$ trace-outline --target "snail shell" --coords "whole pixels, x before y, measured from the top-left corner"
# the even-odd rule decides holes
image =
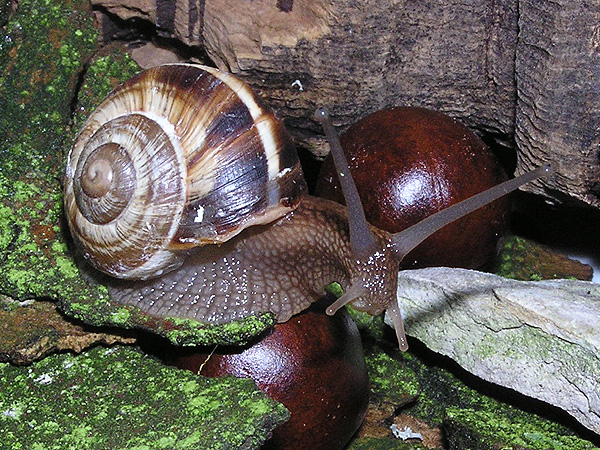
[[[269,223],[295,209],[306,189],[296,152],[284,127],[243,82],[229,74],[204,66],[188,64],[163,65],[143,72],[114,90],[88,118],[81,130],[68,157],[65,184],[65,211],[72,235],[91,264],[98,269],[118,278],[143,279],[159,275],[180,265],[188,248],[226,241],[252,225]]]

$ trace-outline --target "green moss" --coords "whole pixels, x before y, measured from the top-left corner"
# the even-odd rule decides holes
[[[382,352],[372,352],[366,355],[366,362],[369,375],[371,391],[371,400],[376,400],[392,404],[399,407],[413,401],[419,394],[420,390],[420,386],[415,373],[412,369],[401,361],[393,358]]]
[[[202,324],[193,320],[174,318],[166,318],[179,328],[166,333],[165,336],[172,342],[178,345],[206,345],[214,343],[218,343],[224,345],[232,345],[245,343],[276,324],[275,317],[269,313],[256,316],[252,316],[225,324],[219,325],[210,325]]]
[[[469,409],[447,408],[447,428],[455,448],[510,449],[518,448],[536,450],[586,450],[597,449],[594,445],[575,436],[571,436],[561,433],[560,427],[550,422],[542,421],[532,421],[522,416],[508,418],[488,411]]]
[[[18,9],[1,33],[0,44],[0,136],[0,151],[5,176],[9,170],[13,179],[26,173],[35,173],[44,177],[62,164],[62,149],[66,130],[70,121],[72,99],[83,62],[96,47],[97,33],[88,2],[80,0],[23,0],[18,3]]]
[[[111,317],[111,322],[115,323],[116,324],[126,324],[130,318],[131,316],[130,312],[128,310],[124,309],[120,309],[120,310],[114,313]]]
[[[404,442],[396,439],[366,437],[354,440],[347,450],[425,450],[428,448],[422,445]]]
[[[590,267],[571,259],[566,255],[545,246],[518,236],[509,236],[503,240],[501,247],[492,268],[493,272],[503,277],[529,281],[539,281],[545,279],[558,279],[565,278],[591,280],[592,271]]]
[[[40,189],[38,186],[19,180],[14,180],[13,185],[14,201],[19,202],[25,202],[34,197],[38,196],[40,193]]]
[[[213,449],[258,448],[275,426],[287,419],[288,413],[283,406],[272,401],[256,388],[251,380],[234,378],[206,379],[185,371],[167,367],[129,348],[117,347],[109,349],[99,347],[79,356],[63,354],[50,357],[28,367],[17,367],[6,364],[0,364],[0,428],[3,432],[1,448],[58,450],[81,449]]]
[[[347,305],[347,309],[350,315],[355,322],[362,335],[363,339],[371,341],[384,341],[385,333],[390,331],[390,327],[384,322],[384,315],[373,316],[365,312],[358,311]]]
[[[48,184],[44,179],[26,179],[9,180],[0,173],[0,227],[3,231],[0,247],[0,253],[3,263],[0,267],[0,291],[18,299],[47,295],[54,293],[68,272],[66,268],[71,263],[64,244],[56,244],[61,241],[61,236],[56,234],[53,227],[57,222],[60,208],[58,186],[54,184]],[[35,202],[31,201],[34,196]]]
[[[485,395],[472,387],[466,385],[450,372],[435,365],[426,364],[408,352],[399,356],[405,363],[414,370],[421,386],[421,392],[416,402],[402,411],[435,426],[443,426],[450,442],[450,448],[461,449],[519,448],[534,449],[542,448],[547,449],[594,449],[593,444],[576,436],[573,432],[564,426],[532,413],[525,412],[507,403]],[[543,446],[519,447],[522,438],[519,434],[519,429],[524,429],[528,434],[544,436],[544,443],[552,442],[556,444]],[[502,430],[516,430],[512,436],[501,434]],[[567,441],[572,447],[560,446]],[[480,387],[486,387],[484,382]]]
[[[142,69],[131,58],[124,48],[118,45],[114,45],[103,49],[102,54],[98,55],[90,62],[78,92],[77,104],[73,117],[72,128],[73,132],[77,132],[87,117],[110,92],[121,83],[138,73]]]
[[[79,272],[73,260],[70,258],[63,256],[56,256],[55,260],[56,264],[61,276],[66,280],[75,278],[79,276]],[[58,254],[59,252],[57,246],[53,246],[54,251]],[[63,246],[60,246],[64,251],[67,249]]]

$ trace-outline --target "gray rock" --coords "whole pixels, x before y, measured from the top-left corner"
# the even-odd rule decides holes
[[[418,270],[400,271],[399,277],[398,298],[406,318],[407,334],[420,340],[431,349],[453,359],[465,369],[481,378],[559,407],[567,412],[589,429],[600,435],[600,320],[600,285],[589,282],[566,280],[553,280],[532,282],[516,281],[485,273],[463,269],[430,268]],[[386,322],[391,325],[390,317],[386,317]]]

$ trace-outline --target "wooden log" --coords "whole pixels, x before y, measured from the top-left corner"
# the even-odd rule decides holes
[[[516,139],[518,146],[519,167],[524,169],[536,165],[541,161],[552,161],[556,172],[551,188],[557,191],[555,195],[559,200],[565,197],[579,202],[600,207],[600,6],[599,2],[562,0],[554,1],[525,0],[519,2],[520,31],[516,55],[517,88]]]
[[[139,18],[154,23],[159,33],[175,38],[187,46],[203,48],[218,67],[237,73],[261,93],[287,122],[289,128],[300,144],[315,149],[321,148],[320,128],[310,119],[317,104],[331,106],[339,125],[347,126],[366,114],[386,106],[407,104],[427,106],[442,110],[462,120],[472,127],[485,129],[510,140],[514,121],[513,53],[516,43],[516,9],[481,1],[468,7],[457,0],[448,1],[441,5],[435,1],[383,1],[369,0],[358,3],[345,0],[317,0],[309,2],[288,2],[285,6],[273,0],[256,0],[244,4],[244,8],[233,8],[226,0],[207,0],[203,2],[175,2],[172,9],[159,7],[138,13]],[[93,0],[94,4],[123,19],[130,19],[135,10],[146,6],[130,0]]]
[[[158,35],[179,41],[189,54],[206,55],[219,67],[237,74],[268,100],[286,124],[298,144],[321,158],[327,151],[319,126],[310,118],[317,105],[329,106],[342,129],[369,113],[393,105],[423,106],[443,111],[478,131],[502,153],[511,154],[516,146],[519,172],[543,160],[554,163],[556,176],[526,188],[555,201],[600,206],[600,163],[598,141],[600,90],[600,77],[593,76],[598,70],[598,5],[572,0],[557,1],[475,0],[420,1],[416,0],[315,0],[307,3],[290,0],[254,0],[236,8],[225,0],[135,2],[131,0],[92,0],[104,12],[129,20],[137,9],[137,17],[154,25]]]
[[[514,89],[512,79],[515,39],[516,10],[499,9],[486,2],[472,2],[470,9],[456,1],[441,2],[429,1],[410,2],[369,0],[361,2],[341,1],[295,2],[290,12],[278,11],[273,3],[265,0],[252,2],[257,7],[255,15],[229,8],[224,0],[207,2],[205,29],[206,48],[210,56],[222,66],[238,73],[260,91],[286,119],[289,129],[301,144],[322,154],[320,131],[311,120],[313,109],[319,105],[329,106],[339,126],[345,127],[371,112],[392,105],[419,105],[441,110],[464,121],[467,125],[511,138],[514,119]],[[276,22],[288,24],[285,29],[275,30],[266,24]],[[262,13],[270,7],[271,15]]]

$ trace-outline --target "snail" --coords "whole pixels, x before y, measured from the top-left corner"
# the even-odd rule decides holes
[[[375,316],[387,310],[393,319],[400,348],[407,349],[401,312],[396,300],[397,275],[402,258],[434,231],[549,171],[545,166],[505,182],[446,209],[395,235],[372,227],[367,223],[328,111],[320,108],[314,116],[322,125],[329,140],[345,195],[347,208],[334,202],[309,196],[295,149],[283,125],[245,83],[228,73],[196,64],[171,64],[145,70],[113,91],[86,120],[67,157],[64,191],[65,212],[72,235],[84,258],[95,268],[115,278],[108,286],[110,296],[119,303],[136,306],[149,315],[189,318],[206,323],[224,323],[258,313],[272,312],[281,323],[303,310],[322,295],[324,286],[337,281],[346,292],[326,309],[329,315],[348,303]]]

